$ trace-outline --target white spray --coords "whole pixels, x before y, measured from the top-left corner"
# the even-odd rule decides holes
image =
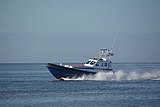
[[[150,72],[138,73],[136,71],[130,72],[125,72],[121,70],[117,71],[116,73],[110,72],[105,72],[107,73],[101,72],[100,72],[95,75],[83,75],[82,77],[76,78],[64,78],[64,80],[93,80],[97,81],[95,80],[100,81],[115,81],[130,80],[160,80],[160,71],[154,71]]]

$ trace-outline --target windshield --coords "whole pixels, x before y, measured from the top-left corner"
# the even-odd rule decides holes
[[[88,64],[92,61],[88,61],[88,62],[85,63]]]
[[[97,62],[92,61],[90,64],[93,65]]]

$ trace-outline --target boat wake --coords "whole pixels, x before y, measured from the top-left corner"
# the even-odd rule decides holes
[[[138,73],[135,71],[129,72],[125,72],[122,70],[120,70],[115,73],[111,72],[103,73],[105,72],[100,72],[94,75],[83,75],[82,77],[76,78],[62,78],[65,80],[90,80],[105,81],[114,81],[129,80],[160,80],[160,71],[154,71],[150,72]]]

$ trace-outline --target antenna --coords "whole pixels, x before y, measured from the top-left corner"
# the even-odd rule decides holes
[[[119,32],[117,32],[112,43],[111,51],[112,49],[113,51],[113,49],[115,42],[115,41],[117,37]]]

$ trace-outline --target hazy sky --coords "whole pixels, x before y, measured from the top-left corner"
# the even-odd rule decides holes
[[[98,56],[97,51],[102,48],[110,47],[117,31],[119,32],[115,43],[114,48],[115,55],[113,59],[116,62],[150,62],[148,61],[156,62],[160,62],[160,0],[0,0],[0,63],[7,62],[82,62],[87,60],[88,58]]]

